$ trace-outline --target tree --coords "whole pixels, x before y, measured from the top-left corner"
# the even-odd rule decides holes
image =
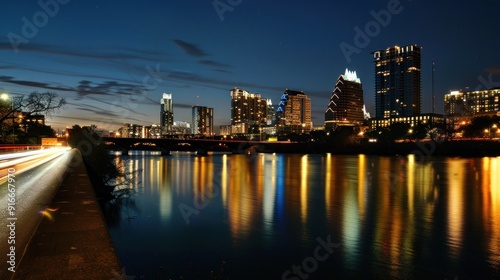
[[[418,140],[423,139],[427,136],[429,130],[430,130],[428,125],[419,122],[413,127],[412,132],[411,138],[418,139]]]
[[[103,203],[114,200],[118,200],[124,197],[128,197],[135,191],[128,186],[139,183],[137,181],[139,170],[133,171],[128,171],[125,167],[123,161],[110,153],[106,146],[102,143],[98,128],[94,125],[82,127],[78,125],[74,125],[69,131],[68,143],[71,147],[79,149],[82,154],[84,162],[88,172],[99,202]]]
[[[5,142],[8,135],[11,131],[15,130],[18,125],[14,120],[16,116],[16,112],[23,112],[28,115],[43,114],[48,116],[60,109],[63,108],[66,103],[65,99],[52,92],[44,92],[42,93],[35,91],[26,96],[20,95],[12,96],[10,101],[4,100],[0,104],[0,126],[1,128],[3,141]]]
[[[500,117],[496,116],[480,116],[472,119],[471,124],[464,126],[464,137],[487,137],[491,136],[491,130],[498,126],[500,121]]]
[[[392,123],[389,128],[391,137],[394,140],[400,139],[404,139],[408,134],[410,129],[411,128],[409,124],[400,122],[396,122],[398,123]]]
[[[20,131],[17,133],[20,137],[20,140],[22,143],[37,144],[39,143],[39,137],[54,137],[56,136],[56,132],[49,126],[37,123],[32,123],[27,126],[25,131]]]

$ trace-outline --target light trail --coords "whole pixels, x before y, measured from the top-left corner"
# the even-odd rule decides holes
[[[26,171],[41,165],[58,157],[71,148],[52,148],[48,149],[12,154],[8,154],[0,155],[0,184],[6,182],[8,174],[8,169],[13,167],[16,171],[16,174],[20,174]]]

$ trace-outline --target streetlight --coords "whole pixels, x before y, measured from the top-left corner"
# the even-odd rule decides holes
[[[15,122],[14,109],[14,99],[11,97],[6,93],[2,93],[0,96],[1,99],[7,101],[9,99],[11,99],[12,117],[12,135],[13,139],[12,142],[14,145],[15,141],[15,137],[14,126]]]

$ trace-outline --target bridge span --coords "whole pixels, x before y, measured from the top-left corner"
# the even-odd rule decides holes
[[[164,138],[155,139],[151,138],[119,138],[105,137],[100,139],[111,150],[115,150],[120,151],[124,154],[128,154],[129,150],[144,150],[161,151],[161,155],[169,155],[171,151],[196,151],[198,155],[206,155],[210,151],[216,151],[229,152],[235,154],[246,154],[258,152],[267,153],[287,153],[294,152],[298,153],[305,152],[310,152],[309,147],[303,143],[284,141],[276,141],[272,142],[264,141],[235,140],[219,139],[198,139],[194,138],[186,139]]]

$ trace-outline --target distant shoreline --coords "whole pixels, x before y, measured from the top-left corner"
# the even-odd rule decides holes
[[[355,154],[378,155],[382,156],[403,155],[414,154],[418,156],[442,156],[465,157],[482,157],[489,156],[491,157],[500,156],[500,141],[490,140],[454,140],[441,142],[431,141],[391,142],[386,142],[364,143],[326,146],[322,146],[313,143],[301,144],[294,149],[297,153],[301,150],[306,153],[322,153],[343,154],[350,155]]]
[[[496,140],[443,140],[442,142],[429,140],[421,141],[422,140],[407,141],[403,142],[391,142],[387,141],[371,142],[344,143],[338,142],[289,142],[284,145],[282,143],[268,142],[242,141],[237,148],[229,149],[216,145],[214,149],[205,149],[202,155],[206,155],[208,151],[234,153],[238,154],[253,153],[316,154],[355,155],[359,154],[385,156],[392,156],[414,154],[419,157],[441,156],[458,157],[493,157],[500,156],[500,141]],[[190,146],[176,146],[169,147],[168,151],[189,151],[196,152],[197,148]],[[148,146],[135,146],[132,150],[164,151],[156,147]],[[114,146],[108,146],[108,150],[122,151],[122,149]]]

